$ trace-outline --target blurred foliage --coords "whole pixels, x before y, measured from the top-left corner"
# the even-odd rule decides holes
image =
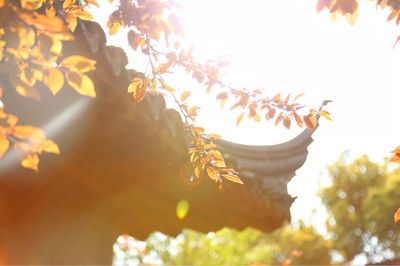
[[[166,236],[160,233],[154,233],[147,239],[146,252],[144,256],[138,258],[137,248],[123,253],[119,256],[120,260],[115,260],[113,264],[120,265],[125,265],[137,261],[144,262],[148,264],[158,264],[160,263],[170,265],[259,265],[282,264],[330,264],[330,242],[317,233],[314,228],[302,224],[295,226],[286,226],[270,234],[265,234],[257,230],[250,228],[241,231],[225,228],[215,233],[204,234],[191,230],[185,230],[175,238]],[[137,246],[143,245],[138,242]]]
[[[320,196],[329,214],[329,218],[326,224],[327,230],[332,237],[334,248],[341,252],[346,261],[350,261],[358,254],[364,254],[369,261],[383,260],[386,257],[398,257],[400,254],[400,238],[398,227],[391,219],[387,219],[397,210],[400,193],[398,189],[400,185],[400,169],[389,170],[388,165],[371,162],[367,156],[363,156],[348,164],[343,157],[328,168],[330,180],[332,181],[331,186],[324,188],[320,191]]]

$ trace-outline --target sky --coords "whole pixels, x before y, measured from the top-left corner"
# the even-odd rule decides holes
[[[390,155],[390,151],[400,144],[400,126],[397,118],[396,109],[400,95],[396,78],[400,56],[400,45],[392,48],[400,32],[400,28],[392,22],[385,22],[389,11],[378,8],[370,1],[360,1],[357,23],[352,26],[344,18],[338,17],[334,23],[327,12],[316,13],[316,0],[289,0],[269,1],[253,0],[241,1],[219,0],[186,1],[180,0],[187,41],[195,46],[195,56],[201,60],[212,59],[224,54],[230,63],[225,72],[224,79],[239,87],[256,88],[265,88],[272,97],[276,92],[289,93],[305,92],[304,102],[316,106],[326,99],[333,100],[326,109],[332,113],[333,122],[323,120],[313,136],[314,141],[309,147],[309,155],[303,167],[298,170],[288,187],[289,193],[297,198],[291,209],[293,221],[302,219],[321,228],[324,218],[323,210],[319,209],[318,215],[313,215],[313,209],[321,207],[315,193],[320,185],[327,184],[326,166],[332,164],[344,151],[350,159],[366,153],[372,160],[379,161]],[[214,98],[195,90],[191,102],[202,107],[198,124],[205,127],[208,132],[220,134],[227,140],[250,145],[269,145],[287,141],[299,134],[302,129],[294,128],[289,130],[264,122],[260,123],[245,121],[237,128],[235,118],[235,112],[230,112],[226,109],[220,109]],[[194,85],[178,78],[175,82],[186,90]],[[115,37],[110,39],[109,44],[122,45],[125,41]],[[128,65],[142,71],[143,63],[139,60]]]

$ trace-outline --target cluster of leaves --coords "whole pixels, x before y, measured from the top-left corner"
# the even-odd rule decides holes
[[[335,249],[342,254],[345,261],[349,262],[361,254],[368,259],[368,264],[393,257],[398,258],[400,254],[398,227],[390,218],[398,206],[400,178],[400,169],[391,170],[386,163],[382,164],[374,163],[366,156],[362,156],[350,162],[343,156],[328,168],[331,185],[320,190],[320,197],[328,212],[329,218],[326,222],[326,229],[332,237]]]
[[[336,14],[340,14],[346,17],[350,23],[354,23],[357,17],[358,5],[358,0],[318,0],[317,7],[317,11],[319,12],[326,8],[334,17]],[[394,20],[398,26],[400,23],[400,0],[376,0],[376,4],[383,9],[387,8],[391,11],[388,16],[387,21]]]
[[[176,96],[177,90],[166,82],[166,75],[173,73],[180,67],[209,92],[217,91],[216,99],[222,106],[229,100],[233,102],[231,109],[242,108],[243,112],[236,118],[238,125],[244,116],[259,122],[262,116],[267,120],[275,120],[275,126],[280,123],[289,129],[293,120],[301,127],[314,128],[317,122],[316,118],[319,114],[329,119],[329,112],[317,108],[308,109],[297,101],[301,94],[294,97],[277,95],[271,98],[267,97],[263,90],[237,89],[223,83],[220,77],[220,69],[228,64],[222,60],[211,60],[204,63],[197,62],[194,57],[192,48],[186,49],[181,47],[183,32],[177,12],[178,7],[172,0],[120,0],[117,10],[110,15],[107,24],[110,35],[115,34],[123,27],[128,28],[127,38],[132,48],[140,51],[147,56],[151,67],[151,72],[143,77],[133,79],[127,90],[132,94],[135,101],[142,101],[147,93],[171,94],[185,119],[185,127],[191,138],[189,152],[189,157],[194,169],[194,175],[198,177],[204,174],[221,185],[224,179],[242,184],[237,172],[233,169],[227,168],[224,158],[214,143],[216,135],[204,133],[204,129],[194,124],[200,107],[190,106],[186,100],[190,95],[190,91],[184,91],[180,97]],[[80,55],[74,55],[64,58],[62,51],[63,42],[74,40],[72,33],[75,29],[79,20],[93,20],[86,8],[90,5],[101,7],[95,0],[8,0],[0,0],[0,75],[4,76],[20,95],[40,99],[40,95],[34,85],[42,82],[55,96],[66,83],[82,95],[96,97],[95,88],[87,73],[94,69],[96,62]],[[12,131],[11,126],[6,123],[8,132]],[[299,113],[302,108],[306,109],[303,114]],[[164,47],[165,52],[158,47]]]
[[[35,86],[39,83],[44,84],[54,96],[58,93],[64,85],[65,81],[80,94],[95,97],[95,91],[93,81],[85,74],[94,69],[96,62],[85,57],[77,55],[62,57],[63,41],[73,41],[72,31],[76,28],[78,19],[92,20],[92,16],[85,9],[88,4],[99,5],[93,0],[89,0],[78,4],[76,0],[67,0],[63,1],[55,0],[32,0],[10,1],[1,0],[0,5],[0,68],[1,82],[8,82],[21,96],[30,97],[40,101],[40,95]],[[37,170],[39,161],[38,155],[43,151],[55,153],[59,153],[58,147],[52,142],[46,139],[43,130],[30,126],[15,126],[18,118],[1,110],[0,144],[0,157],[8,150],[10,142],[14,143],[14,147],[25,152],[21,160],[22,166],[32,169]],[[4,88],[6,84],[1,84]],[[8,103],[4,102],[4,107]]]
[[[59,147],[52,141],[47,139],[42,129],[33,127],[28,125],[18,125],[18,118],[13,115],[5,113],[4,110],[0,109],[0,160],[12,145],[20,157],[22,166],[37,171],[38,169],[39,159],[38,155],[44,152],[59,154]]]
[[[107,23],[110,35],[116,34],[122,26],[129,29],[127,37],[132,48],[143,53],[148,56],[148,60],[151,66],[151,73],[141,78],[134,78],[128,88],[128,93],[132,93],[134,101],[141,101],[147,93],[171,94],[185,120],[185,127],[191,137],[191,146],[189,150],[190,161],[193,165],[195,177],[199,177],[204,172],[213,180],[221,186],[223,182],[223,178],[238,183],[242,184],[237,172],[233,169],[227,168],[223,156],[214,143],[215,135],[205,133],[203,128],[194,125],[200,107],[196,106],[190,106],[186,100],[190,95],[190,91],[184,91],[178,99],[176,95],[177,89],[168,84],[165,77],[169,74],[175,73],[178,68],[184,69],[186,73],[190,76],[209,92],[215,89],[218,93],[216,99],[222,106],[227,102],[229,97],[236,101],[231,105],[231,110],[240,107],[244,110],[237,118],[238,126],[245,114],[251,119],[261,122],[260,114],[264,111],[266,120],[275,119],[276,126],[282,121],[284,126],[289,129],[293,119],[301,127],[315,128],[318,114],[330,119],[329,113],[324,110],[309,109],[305,115],[299,115],[298,111],[305,107],[296,101],[301,95],[296,96],[292,100],[290,95],[283,97],[279,95],[269,98],[264,95],[262,90],[237,89],[224,84],[220,78],[220,70],[228,63],[222,60],[210,60],[205,63],[200,63],[195,60],[192,48],[186,49],[182,47],[179,38],[182,34],[182,28],[177,17],[174,12],[176,5],[171,1],[161,1],[151,0],[133,1],[123,0],[116,11],[112,13]],[[165,51],[159,50],[160,46],[167,47]],[[163,36],[164,43],[159,45]]]

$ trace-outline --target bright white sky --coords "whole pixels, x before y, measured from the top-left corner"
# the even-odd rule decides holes
[[[332,114],[333,122],[321,121],[321,125],[313,136],[314,142],[310,145],[308,159],[289,185],[290,194],[298,197],[292,208],[293,220],[301,219],[321,226],[322,216],[318,215],[311,219],[312,209],[320,206],[314,194],[326,173],[325,167],[337,160],[343,151],[350,150],[353,157],[365,154],[378,161],[389,155],[391,150],[400,144],[400,125],[396,114],[398,110],[400,95],[397,79],[400,59],[400,46],[392,48],[395,41],[400,33],[400,28],[391,23],[386,23],[387,12],[376,8],[371,1],[360,1],[359,16],[355,25],[351,26],[340,16],[334,24],[330,19],[326,11],[320,14],[316,12],[316,0],[235,1],[227,0],[203,0],[201,1],[180,1],[183,7],[184,24],[187,38],[195,47],[195,53],[199,59],[212,59],[222,55],[227,55],[231,65],[225,78],[235,84],[252,88],[265,88],[271,91],[271,95],[277,92],[306,92],[305,101],[318,105],[325,99],[334,100],[327,108]],[[290,130],[267,123],[244,122],[237,128],[235,124],[235,113],[220,109],[213,99],[196,95],[195,100],[202,108],[199,124],[205,127],[209,132],[218,133],[228,140],[245,144],[260,145],[267,145],[287,141],[299,133],[299,129]],[[113,39],[110,43],[121,44],[121,40]],[[130,64],[141,70],[135,63]]]

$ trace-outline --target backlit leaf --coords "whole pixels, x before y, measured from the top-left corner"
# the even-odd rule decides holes
[[[96,94],[93,82],[88,76],[83,74],[71,71],[69,71],[66,76],[68,84],[73,88],[79,93],[83,95],[91,97],[95,97],[97,95]]]
[[[190,96],[191,92],[189,91],[184,91],[180,96],[180,100],[183,101],[184,101]]]
[[[21,161],[21,163],[23,167],[37,171],[38,171],[38,169],[39,159],[37,154],[31,154],[27,156]]]
[[[223,174],[222,177],[232,182],[240,184],[244,184],[243,182],[238,176],[230,174]]]
[[[4,135],[0,135],[0,158],[2,158],[8,149],[9,147],[9,142],[8,138]]]
[[[43,81],[48,87],[54,96],[55,95],[56,95],[64,85],[64,76],[59,69],[55,68],[49,70],[48,74],[44,77]]]
[[[244,113],[240,113],[242,114],[239,114],[236,121],[236,125],[238,126],[241,122],[243,118]]]
[[[59,66],[65,68],[66,68],[71,71],[74,71],[84,73],[94,70],[95,68],[96,61],[83,56],[78,55],[74,55],[66,58],[61,62]]]
[[[332,121],[331,116],[330,118],[330,113],[324,110],[322,110],[318,112],[318,114],[330,121]]]
[[[394,220],[396,223],[400,221],[400,208],[399,208],[394,215]]]
[[[307,115],[303,116],[303,120],[306,125],[307,128],[312,129],[316,126],[317,122],[316,117],[312,114]]]
[[[45,152],[57,154],[60,154],[60,150],[57,144],[50,140],[44,140],[40,145],[42,150]]]
[[[28,139],[32,142],[34,143],[38,143],[42,142],[45,138],[45,134],[43,130],[39,128],[33,127],[29,125],[20,125],[22,126],[17,126],[13,127],[11,134],[15,137],[21,139]]]
[[[216,182],[222,182],[222,179],[221,179],[219,171],[216,168],[212,167],[207,167],[207,173],[210,178]]]

